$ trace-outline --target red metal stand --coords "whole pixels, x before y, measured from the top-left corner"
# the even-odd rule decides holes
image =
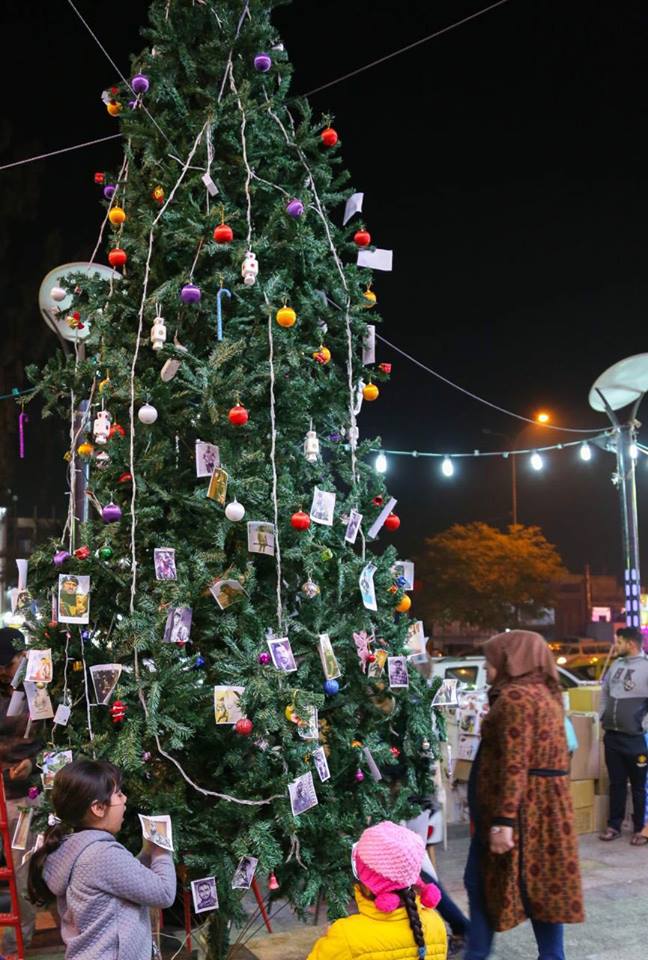
[[[18,960],[24,960],[24,948],[15,874],[14,870],[9,830],[4,782],[0,771],[0,830],[5,862],[5,866],[0,868],[0,879],[8,882],[11,904],[11,913],[0,913],[0,927],[13,927],[15,932]]]
[[[272,929],[269,918],[256,878],[252,880],[251,886],[255,896],[258,906],[266,927],[269,933],[272,933]]]

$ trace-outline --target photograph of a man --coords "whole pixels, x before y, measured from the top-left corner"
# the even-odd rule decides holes
[[[58,620],[62,623],[69,623],[88,624],[89,618],[90,576],[76,576],[62,573],[59,577],[58,598]]]

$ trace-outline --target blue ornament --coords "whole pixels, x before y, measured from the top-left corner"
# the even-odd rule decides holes
[[[406,587],[408,583],[407,579],[403,576],[398,576],[395,581],[396,585],[401,589]]]
[[[197,670],[198,669],[202,668],[205,664],[205,660],[199,652],[196,656],[194,666]]]
[[[81,631],[81,638],[84,642],[88,640],[89,640],[91,635],[89,630],[86,629]]]
[[[329,696],[335,696],[339,691],[339,685],[338,681],[334,679],[330,679],[325,681],[323,685],[324,692]]]

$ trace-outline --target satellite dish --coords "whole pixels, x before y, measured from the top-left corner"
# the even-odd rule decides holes
[[[72,304],[72,282],[67,279],[71,274],[83,274],[90,278],[98,276],[107,281],[111,279],[121,279],[121,275],[110,267],[99,263],[71,262],[62,265],[50,271],[40,285],[38,301],[41,313],[47,325],[65,342],[82,342],[90,335],[90,325],[85,321],[82,328],[73,328],[67,323],[66,314]],[[57,300],[52,297],[52,290],[58,287],[70,291],[63,299]]]
[[[606,406],[598,391],[603,394],[608,405],[613,410],[619,410],[634,402],[640,401],[643,396],[648,390],[648,352],[628,357],[614,364],[598,377],[590,389],[589,398],[589,404],[595,411],[606,412]]]

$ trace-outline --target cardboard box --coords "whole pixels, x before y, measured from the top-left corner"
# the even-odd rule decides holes
[[[570,791],[574,808],[579,809],[589,807],[593,807],[595,798],[594,787],[594,781],[589,778],[584,780],[576,781],[572,780],[570,783]]]
[[[596,795],[607,796],[609,792],[609,777],[605,761],[605,753],[603,740],[601,739],[599,743],[599,775],[595,782],[595,791]],[[600,734],[603,734],[602,729]]]
[[[457,760],[463,760],[474,761],[477,755],[481,738],[477,736],[467,735],[461,734],[459,737]]]
[[[609,810],[609,796],[595,796],[594,811],[595,831],[600,832],[605,830],[608,824]]]
[[[574,810],[574,819],[575,831],[577,835],[582,835],[592,833],[596,831],[594,805],[585,807],[581,807]]]
[[[574,727],[579,746],[572,756],[570,767],[570,779],[575,781],[598,779],[600,774],[600,752],[599,741],[600,725],[597,713],[573,713],[569,715]]]
[[[469,780],[472,767],[472,761],[462,759],[458,759],[455,764],[452,779],[455,781],[466,782]]]
[[[570,688],[568,692],[570,704],[570,710],[581,713],[589,713],[594,712],[598,714],[599,710],[601,694],[601,685],[593,685],[591,686],[583,686]]]

